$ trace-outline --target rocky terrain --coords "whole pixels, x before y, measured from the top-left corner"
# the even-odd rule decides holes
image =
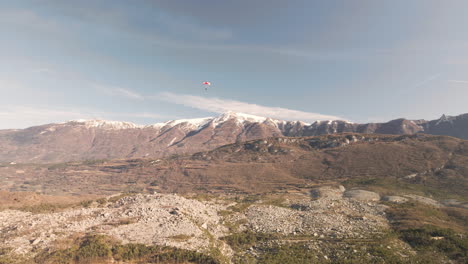
[[[423,135],[385,135],[349,133],[306,137],[274,137],[230,144],[208,151],[170,157],[111,160],[99,160],[46,164],[0,163],[0,263],[259,263],[466,263],[468,224],[468,142],[454,137]]]
[[[347,190],[342,186],[327,186],[313,188],[307,192],[285,192],[254,197],[244,196],[240,201],[238,197],[218,196],[200,200],[197,196],[189,198],[171,194],[141,194],[126,196],[113,196],[90,201],[79,205],[54,211],[37,211],[21,208],[0,211],[0,263],[53,263],[58,260],[68,263],[75,261],[74,256],[57,254],[81,238],[98,234],[103,237],[108,237],[120,245],[156,245],[168,248],[177,248],[213,256],[217,263],[257,263],[252,261],[256,259],[263,263],[277,263],[267,261],[270,256],[268,252],[281,247],[299,245],[307,247],[313,254],[300,256],[308,263],[334,263],[341,261],[359,259],[375,263],[381,263],[389,258],[397,258],[401,261],[409,261],[417,255],[414,249],[403,239],[396,237],[387,237],[392,228],[392,224],[386,212],[394,203],[393,199],[382,199],[390,202],[381,201],[378,193],[362,190]],[[362,254],[363,250],[372,246],[375,242],[390,252],[391,256],[379,254]],[[110,263],[115,255],[99,258],[100,263]],[[438,263],[452,263],[443,256],[438,256]],[[404,203],[417,202],[414,198],[408,197]]]
[[[455,117],[443,116],[439,119],[431,121],[398,119],[383,123],[358,124],[345,121],[319,121],[309,124],[299,121],[284,121],[268,118],[230,112],[214,118],[207,118],[183,120],[175,120],[148,126],[141,126],[130,123],[93,120],[80,120],[57,124],[50,124],[17,130],[0,130],[0,162],[31,163],[42,163],[122,158],[159,158],[166,157],[176,154],[187,154],[210,150],[223,145],[239,142],[270,137],[285,136],[291,137],[324,135],[351,132],[355,133],[398,134],[410,134],[421,133],[452,136],[468,140],[468,114],[460,115]]]

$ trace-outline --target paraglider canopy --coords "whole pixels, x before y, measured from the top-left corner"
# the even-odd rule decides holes
[[[205,91],[207,91],[209,86],[211,86],[211,83],[207,81],[206,81],[202,83],[205,89]]]

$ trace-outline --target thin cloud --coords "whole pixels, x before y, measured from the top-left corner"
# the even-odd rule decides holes
[[[108,86],[99,84],[92,84],[95,88],[104,92],[109,95],[113,96],[117,96],[126,98],[140,100],[144,100],[144,96],[134,91],[119,87]]]
[[[143,100],[144,98],[143,96],[135,92],[122,88],[117,88],[116,91],[122,95],[128,98],[138,99],[139,100]]]
[[[453,83],[464,84],[468,84],[468,81],[462,80],[448,80],[448,82]]]
[[[278,107],[271,107],[254,104],[232,100],[229,100],[210,97],[212,98],[180,94],[175,94],[167,92],[161,93],[153,98],[164,101],[194,108],[210,112],[218,113],[222,113],[230,111],[238,112],[261,116],[287,120],[315,121],[316,120],[332,120],[343,119],[341,117],[301,111]]]
[[[187,36],[189,37],[201,40],[225,40],[233,38],[233,34],[230,30],[224,29],[218,29],[210,27],[204,26],[204,27],[192,21],[188,21],[182,17],[171,16],[160,14],[159,20],[170,32],[174,32],[176,36],[184,36],[184,40]]]
[[[362,54],[357,55],[353,53],[337,51],[327,52],[314,50],[300,49],[295,47],[254,45],[230,44],[225,43],[226,40],[232,39],[234,35],[232,31],[224,28],[216,28],[199,25],[190,21],[178,20],[172,17],[165,17],[159,20],[166,30],[158,32],[142,30],[129,22],[129,18],[122,12],[117,10],[109,11],[103,15],[103,10],[91,12],[85,8],[75,8],[72,10],[67,7],[62,6],[60,10],[80,19],[93,22],[110,28],[119,31],[120,35],[133,39],[138,38],[140,43],[149,43],[163,47],[173,49],[182,49],[235,52],[248,53],[265,53],[277,56],[284,56],[315,60],[358,59],[362,58]],[[53,34],[55,40],[59,42],[66,42],[66,47],[76,43],[75,35],[70,35],[70,31],[59,22],[49,17],[45,17],[30,10],[14,9],[4,10],[0,10],[0,24],[16,26],[32,32],[40,32],[46,34]],[[88,53],[91,51],[84,51],[79,48],[80,52]],[[170,34],[166,32],[174,32],[176,33]],[[99,54],[102,59],[102,54]]]
[[[413,88],[418,88],[425,85],[426,84],[431,82],[435,80],[441,76],[441,73],[437,73],[439,74],[436,74],[420,82],[413,86]]]

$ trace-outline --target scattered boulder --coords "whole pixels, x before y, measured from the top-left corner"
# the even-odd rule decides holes
[[[442,201],[442,203],[444,206],[453,207],[457,207],[464,208],[468,209],[468,203],[466,202],[461,202],[455,199],[449,199]]]
[[[318,198],[337,199],[341,199],[345,190],[345,187],[340,185],[341,186],[336,187],[332,186],[324,186],[312,189],[310,193],[312,197],[318,199]]]
[[[385,196],[381,199],[384,201],[391,202],[389,203],[401,204],[407,202],[408,200],[407,198],[399,196]]]
[[[377,193],[369,191],[363,190],[349,190],[344,193],[344,197],[357,200],[364,201],[379,201],[380,199],[380,195]]]
[[[442,207],[442,204],[437,201],[427,197],[416,195],[410,194],[412,195],[404,195],[404,197],[406,197],[418,202],[424,204],[436,207]]]

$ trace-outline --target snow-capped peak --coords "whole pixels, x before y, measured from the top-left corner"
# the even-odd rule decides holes
[[[223,114],[216,118],[214,118],[213,122],[217,124],[225,122],[231,119],[235,119],[236,121],[240,123],[249,122],[257,122],[262,123],[268,118],[248,114],[233,112],[230,111]]]
[[[248,123],[260,123],[274,125],[277,127],[283,126],[287,124],[293,125],[308,126],[312,125],[312,124],[299,121],[287,121],[274,119],[269,117],[264,117],[243,113],[228,111],[216,117],[211,117],[188,119],[178,119],[150,125],[140,125],[128,122],[100,120],[86,120],[84,119],[72,120],[65,123],[57,124],[55,125],[77,125],[84,126],[88,128],[98,128],[110,130],[127,129],[139,129],[150,128],[162,130],[166,130],[177,126],[179,128],[186,130],[199,130],[210,124],[210,126],[216,127],[228,121],[233,120],[239,125],[242,126]],[[329,126],[340,121],[328,120],[323,122],[327,122]],[[317,121],[313,125],[319,125],[321,121]]]
[[[443,122],[453,122],[453,121],[455,118],[451,116],[448,116],[444,114],[437,120],[436,125],[438,125]]]

